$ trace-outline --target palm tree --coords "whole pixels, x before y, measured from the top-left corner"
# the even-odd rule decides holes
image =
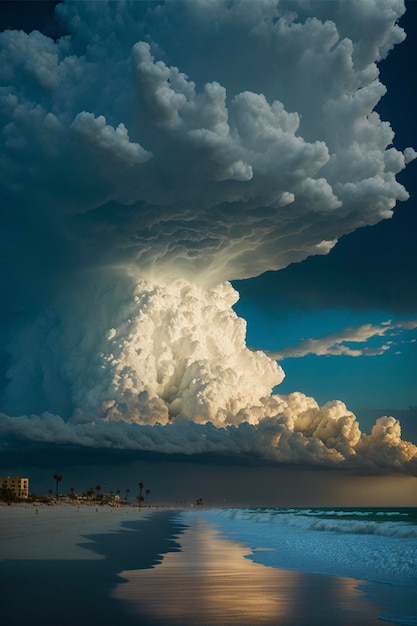
[[[56,483],[56,500],[60,499],[59,498],[59,483],[62,479],[63,478],[62,475],[56,474],[55,473],[53,477]]]
[[[128,487],[126,490],[126,503],[128,500],[128,494],[130,493],[130,489]]]
[[[138,498],[139,504],[139,510],[141,506],[142,501],[143,503],[144,498],[142,495],[143,487],[144,489],[144,484],[141,482],[140,481],[138,485],[139,487],[139,494]]]
[[[146,489],[145,494],[147,498],[150,494],[151,493],[150,489]]]
[[[97,494],[96,496],[98,500],[99,498],[99,493],[101,489],[101,485],[96,485],[95,490],[96,490],[96,494]]]

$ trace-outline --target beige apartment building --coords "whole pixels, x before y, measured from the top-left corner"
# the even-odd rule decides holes
[[[0,488],[3,492],[3,490],[10,491],[16,496],[20,498],[27,498],[29,494],[29,479],[20,477],[0,477]]]

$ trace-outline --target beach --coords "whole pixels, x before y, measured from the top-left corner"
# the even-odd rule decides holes
[[[164,511],[150,516],[146,509],[129,508],[58,505],[37,507],[18,505],[0,507],[0,578],[3,600],[2,607],[3,623],[9,626],[22,626],[31,623],[59,626],[91,624],[92,620],[108,626],[117,623],[123,625],[137,624],[137,620],[124,615],[123,608],[118,601],[111,598],[111,590],[121,582],[119,572],[127,568],[150,568],[161,559],[160,555],[176,548],[173,538],[176,528],[171,520],[172,512]]]
[[[248,545],[254,541],[241,541],[236,523],[236,536],[223,524],[220,512],[141,509],[134,507],[97,507],[59,504],[37,507],[21,505],[0,506],[0,579],[2,591],[2,622],[8,626],[21,626],[33,623],[54,626],[85,625],[97,622],[106,626],[201,625],[336,626],[378,626],[383,616],[388,624],[417,624],[409,610],[402,622],[386,618],[395,598],[401,603],[401,585],[394,594],[385,584],[373,583],[353,577],[322,574],[271,565],[276,549],[267,545],[264,534],[259,536],[258,546]]]

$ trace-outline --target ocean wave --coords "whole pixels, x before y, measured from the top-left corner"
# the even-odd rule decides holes
[[[415,510],[411,511],[409,516],[378,516],[375,509],[366,514],[363,510],[357,515],[359,510],[340,512],[332,516],[329,510],[315,509],[241,509],[237,508],[199,512],[223,534],[250,547],[252,552],[247,558],[266,566],[322,574],[327,574],[401,585],[416,588],[417,580],[417,526],[414,522]],[[405,519],[410,519],[410,523],[406,524]]]
[[[401,538],[417,538],[417,525],[406,521],[385,521],[387,517],[391,518],[396,517],[407,518],[406,514],[399,511],[386,511],[338,510],[310,509],[228,509],[222,513],[235,519],[247,520],[256,523],[271,523],[294,527],[306,530],[335,532],[344,534],[376,535]]]

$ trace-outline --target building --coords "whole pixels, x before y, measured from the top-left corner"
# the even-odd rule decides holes
[[[29,494],[29,479],[20,477],[0,477],[0,490],[3,492],[11,492],[15,496],[19,498],[27,498]]]

